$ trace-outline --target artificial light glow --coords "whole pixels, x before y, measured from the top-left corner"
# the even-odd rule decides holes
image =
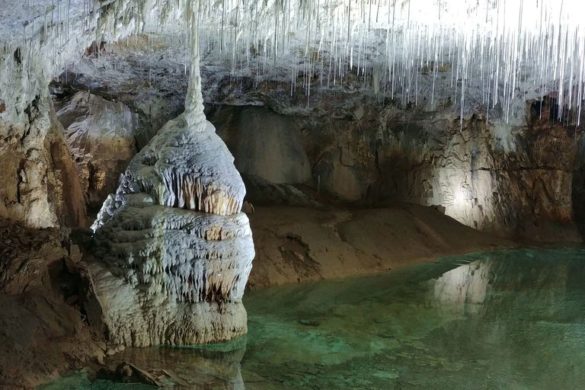
[[[460,206],[465,204],[468,198],[467,193],[468,192],[463,189],[456,189],[454,193],[454,205],[456,206]]]

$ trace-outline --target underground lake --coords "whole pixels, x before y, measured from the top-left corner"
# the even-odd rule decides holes
[[[164,386],[216,389],[519,389],[580,388],[585,381],[585,259],[585,248],[523,249],[505,250],[442,258],[436,262],[413,266],[375,276],[284,286],[252,291],[246,294],[245,303],[248,313],[248,335],[229,343],[187,348],[155,348],[129,349],[111,358],[110,364],[129,362],[149,372],[162,372]],[[86,369],[48,385],[43,390],[72,389],[147,389],[151,386],[96,379]]]

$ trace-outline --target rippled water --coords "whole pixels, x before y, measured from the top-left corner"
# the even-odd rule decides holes
[[[455,257],[379,276],[268,289],[247,294],[245,302],[249,315],[249,336],[229,345],[192,349],[154,348],[128,351],[116,359],[133,362],[146,369],[166,369],[185,386],[218,389],[244,388],[249,389],[416,389],[576,389],[585,387],[585,250],[581,249],[510,251]],[[53,385],[49,389],[78,388],[135,388],[104,382],[91,384],[83,375],[76,375]],[[77,382],[67,388],[66,380]]]

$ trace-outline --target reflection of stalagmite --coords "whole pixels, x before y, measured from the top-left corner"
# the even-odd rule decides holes
[[[245,194],[243,182],[233,163],[233,157],[203,114],[200,80],[196,12],[190,11],[193,63],[185,114],[165,125],[144,149],[133,158],[122,177],[116,194],[108,196],[93,226],[102,261],[90,265],[96,299],[89,319],[104,325],[113,344],[140,346],[163,344],[187,344],[227,340],[246,333],[246,313],[241,301],[254,256],[254,251],[250,227],[246,215],[240,212]]]
[[[150,374],[167,387],[203,389],[211,388],[218,389],[244,390],[245,386],[241,370],[241,362],[246,351],[245,338],[241,338],[231,343],[227,343],[218,348],[214,346],[210,348],[205,346],[198,348],[131,348],[111,358],[114,366],[120,362],[131,362],[136,366]]]
[[[491,268],[491,263],[487,261],[474,261],[474,262],[458,267],[444,274],[433,282],[432,299],[437,306],[443,310],[454,311],[458,313],[471,312],[476,312],[485,299],[489,282],[489,276]]]

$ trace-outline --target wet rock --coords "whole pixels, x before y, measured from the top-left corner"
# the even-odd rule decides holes
[[[127,382],[142,383],[159,387],[161,386],[161,383],[154,378],[151,374],[140,368],[130,363],[120,363],[115,372],[116,378],[122,380],[123,382]]]
[[[320,326],[320,322],[316,320],[305,319],[301,319],[297,321],[299,322],[298,323],[305,326],[316,327]]]
[[[113,344],[140,346],[166,344],[181,345],[230,339],[246,332],[246,314],[241,301],[254,252],[248,220],[243,213],[228,217],[209,215],[178,209],[147,205],[143,206],[132,205],[119,212],[117,216],[99,230],[97,240],[105,245],[102,261],[91,264],[90,269],[102,319],[90,318],[91,323],[104,322],[108,329],[109,341]]]
[[[120,376],[116,375],[116,367],[127,366],[132,373],[142,372],[144,376],[166,387],[189,388],[208,388],[245,389],[241,371],[241,362],[245,352],[245,342],[238,340],[225,344],[218,348],[213,345],[190,348],[130,348],[110,358],[108,366],[99,377],[114,380],[121,381]],[[134,382],[144,382],[136,378]]]

